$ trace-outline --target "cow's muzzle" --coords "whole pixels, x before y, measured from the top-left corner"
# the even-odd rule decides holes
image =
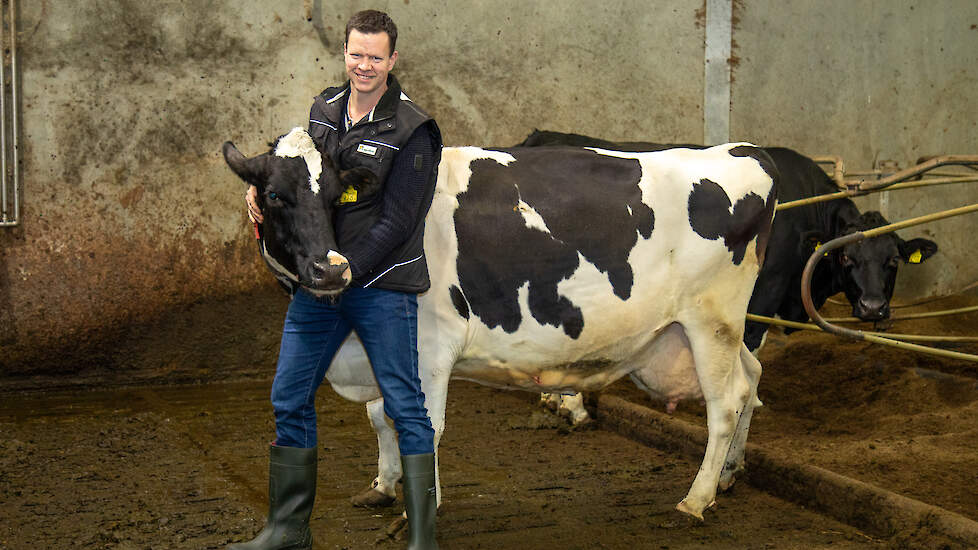
[[[888,301],[881,298],[860,298],[853,306],[853,315],[858,318],[865,321],[876,321],[888,318],[890,314]]]
[[[317,295],[327,295],[339,293],[349,285],[352,279],[352,274],[348,260],[343,255],[331,250],[327,255],[314,259],[309,266],[308,290]]]

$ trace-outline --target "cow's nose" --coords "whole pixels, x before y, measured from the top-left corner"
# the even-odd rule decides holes
[[[888,302],[881,298],[864,298],[859,299],[854,309],[854,315],[862,320],[869,321],[883,319],[889,317],[889,309]]]
[[[332,289],[341,288],[349,284],[352,278],[348,261],[345,257],[334,251],[330,251],[327,255],[316,259],[312,262],[311,269],[311,281],[314,287],[322,289]]]

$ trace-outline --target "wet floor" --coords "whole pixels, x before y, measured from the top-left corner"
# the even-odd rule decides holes
[[[229,542],[247,539],[262,526],[266,509],[267,443],[274,436],[267,380],[219,384],[0,393],[0,549],[48,548],[179,549],[221,548]],[[699,464],[650,449],[600,428],[571,432],[562,420],[536,408],[533,395],[495,390],[469,383],[453,382],[449,394],[448,422],[440,451],[444,500],[439,519],[439,540],[443,549],[495,548],[638,549],[734,548],[739,549],[881,548],[887,545],[856,530],[741,484],[723,496],[701,524],[672,510],[691,484]],[[319,396],[320,453],[317,498],[312,524],[317,548],[403,548],[403,540],[388,535],[388,527],[400,516],[400,506],[379,511],[352,508],[347,498],[365,489],[376,473],[376,442],[361,405],[344,401],[324,387]]]

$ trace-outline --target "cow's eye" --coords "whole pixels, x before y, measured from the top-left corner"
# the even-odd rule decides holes
[[[896,256],[889,258],[887,265],[889,267],[894,268],[898,267],[900,262],[900,258]]]
[[[850,257],[845,253],[841,253],[840,256],[840,262],[845,266],[852,266],[854,263]]]
[[[269,192],[268,195],[268,199],[273,201],[278,199],[278,194],[274,192]]]

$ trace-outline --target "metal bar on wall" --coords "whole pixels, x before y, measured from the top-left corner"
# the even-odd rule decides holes
[[[730,133],[730,114],[731,74],[729,61],[732,54],[732,0],[706,0],[706,21],[704,73],[704,144],[713,145],[728,142]]]
[[[10,101],[8,106],[7,98],[6,59],[0,61],[0,227],[12,227],[20,224],[20,199],[18,153],[19,145],[18,140],[17,61],[16,38],[16,7],[15,0],[9,0],[9,33],[3,33],[2,17],[0,17],[0,42],[5,48],[9,40],[10,50]],[[11,163],[10,178],[8,182],[8,157]],[[11,148],[8,152],[8,132],[11,136]],[[8,109],[11,115],[8,121]]]

